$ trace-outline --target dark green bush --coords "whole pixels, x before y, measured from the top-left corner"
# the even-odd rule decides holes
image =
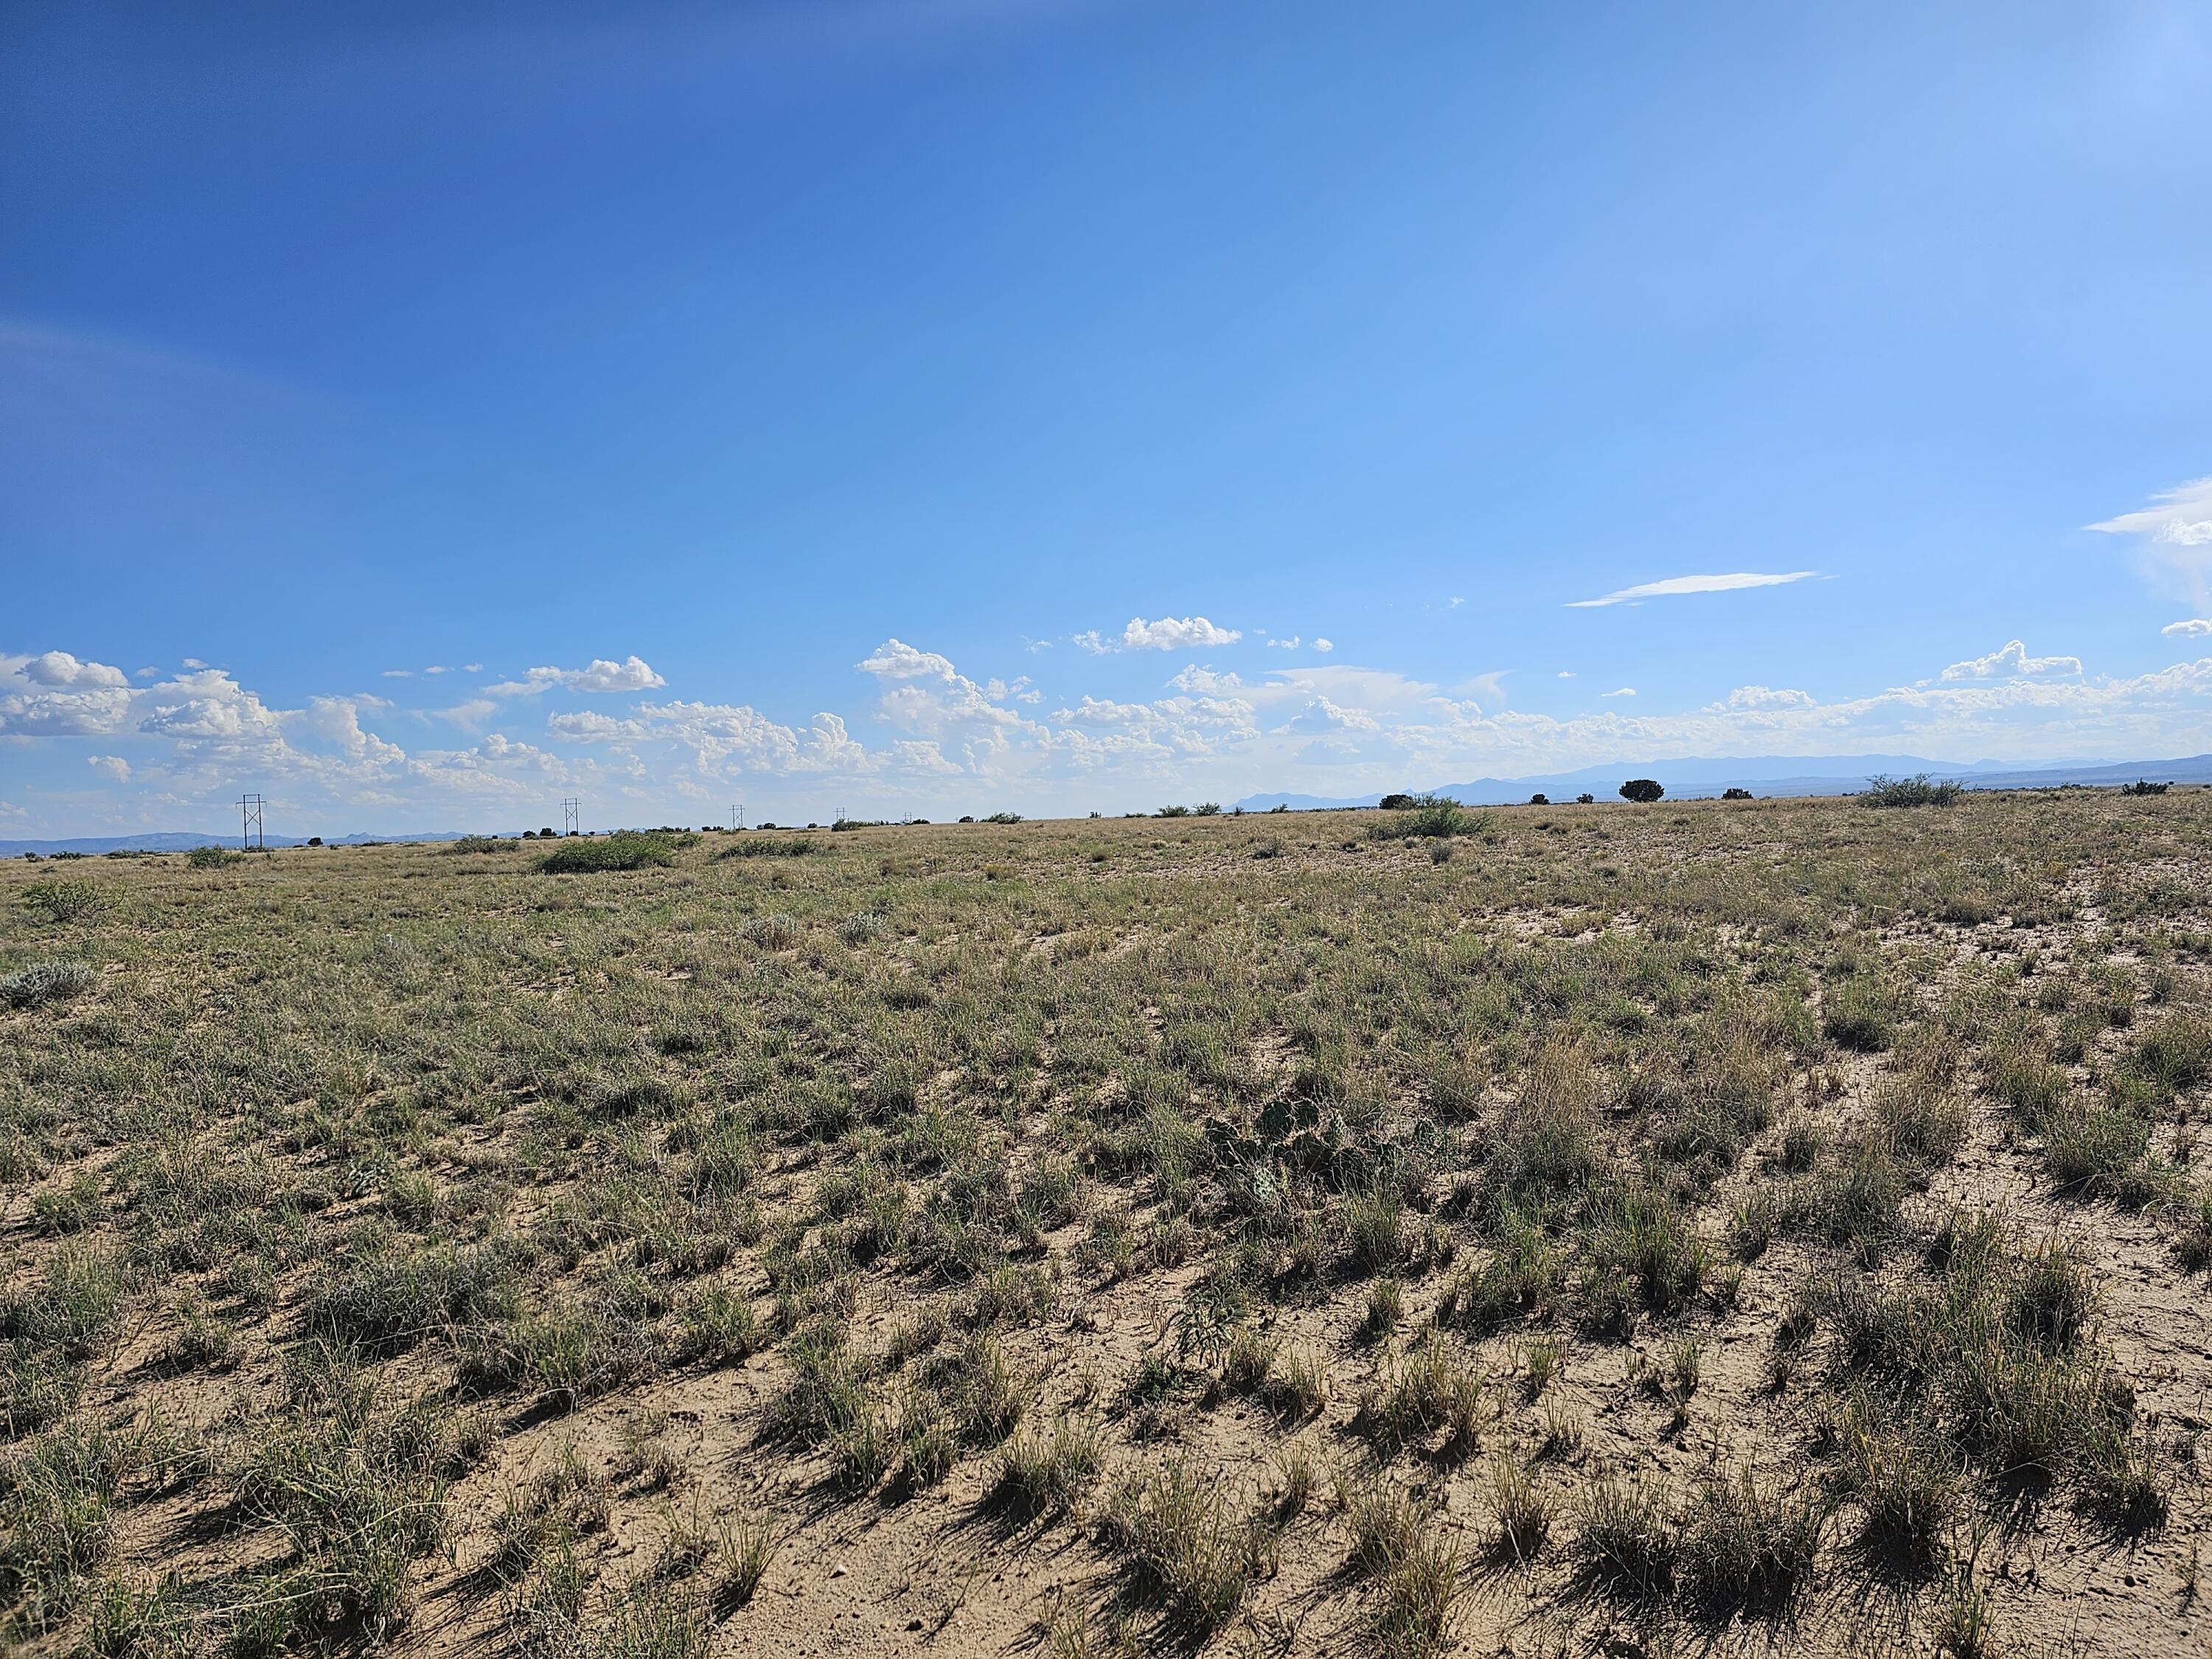
[[[816,850],[815,843],[805,836],[785,840],[758,836],[751,836],[720,848],[714,855],[717,860],[761,857],[802,857]]]
[[[1946,807],[1954,805],[1964,792],[1964,786],[1955,780],[1935,781],[1926,773],[1900,778],[1875,774],[1867,778],[1868,787],[1856,797],[1862,805],[1875,808]]]
[[[653,832],[618,831],[608,836],[570,840],[538,860],[534,867],[540,873],[586,873],[612,871],[630,871],[672,864],[675,848],[671,838]]]

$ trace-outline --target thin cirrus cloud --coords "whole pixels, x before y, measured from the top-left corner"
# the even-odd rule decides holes
[[[1650,599],[1786,585],[1811,578],[1818,573],[1808,570],[1787,573],[1735,573],[1687,575],[1637,585],[1592,599],[1567,602],[1567,608],[1595,608],[1639,602]]]
[[[2154,494],[2148,507],[2088,525],[2089,530],[2124,539],[2140,563],[2164,586],[2198,607],[2212,602],[2212,477],[2204,477]]]
[[[2087,528],[2102,533],[2140,537],[2155,544],[2180,548],[2212,547],[2212,477],[2205,477],[2154,495],[2151,507],[2091,524]]]

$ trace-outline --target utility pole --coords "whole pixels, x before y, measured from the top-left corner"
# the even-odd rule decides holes
[[[242,794],[240,803],[241,812],[241,850],[266,850],[263,830],[264,797],[258,793]]]
[[[580,834],[580,800],[575,798],[563,799],[564,829],[566,835],[573,836]]]

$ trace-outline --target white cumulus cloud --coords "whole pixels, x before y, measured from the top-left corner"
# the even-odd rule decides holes
[[[1114,651],[1152,650],[1166,651],[1224,647],[1242,639],[1241,630],[1219,627],[1201,615],[1179,618],[1168,617],[1152,621],[1133,617],[1117,638],[1109,638],[1094,629],[1073,636],[1074,644],[1097,655]]]
[[[1953,664],[1942,670],[1941,678],[1948,682],[1984,679],[2037,678],[2081,674],[2083,665],[2077,657],[2057,655],[2039,658],[2028,655],[2022,641],[2014,639],[1986,656]]]
[[[132,769],[125,757],[109,755],[88,756],[88,763],[95,770],[118,781],[128,781]]]
[[[2202,618],[2191,618],[2169,624],[2160,629],[2161,635],[2185,637],[2199,637],[2212,636],[2212,619]]]
[[[520,680],[499,683],[485,688],[487,694],[496,696],[533,696],[557,688],[581,693],[599,694],[630,693],[660,689],[666,681],[635,653],[620,662],[595,659],[580,670],[544,666],[530,668]]]
[[[1753,711],[1814,707],[1816,702],[1811,694],[1798,690],[1771,688],[1753,684],[1733,690],[1723,702],[1710,705],[1712,710],[1747,710]]]
[[[81,660],[67,652],[52,651],[25,658],[0,657],[0,672],[14,671],[31,684],[61,689],[121,688],[128,684],[128,677],[118,668],[93,661]]]

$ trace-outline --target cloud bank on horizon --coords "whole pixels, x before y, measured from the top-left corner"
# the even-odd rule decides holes
[[[538,665],[445,708],[404,708],[379,694],[337,690],[278,708],[222,667],[141,672],[141,684],[116,666],[59,649],[0,657],[0,757],[75,756],[76,781],[15,791],[0,808],[0,830],[54,835],[203,823],[242,788],[258,788],[292,823],[325,827],[520,827],[548,817],[560,796],[583,794],[608,822],[714,818],[741,797],[757,816],[823,817],[836,802],[874,816],[938,816],[1011,806],[1035,814],[1109,811],[1273,790],[1340,796],[1478,774],[1507,776],[1644,757],[1911,751],[1965,758],[2148,757],[2199,750],[2212,724],[2212,656],[2125,677],[2093,675],[2072,655],[2034,655],[2017,639],[1912,683],[1826,699],[1799,688],[1742,684],[1695,708],[1627,713],[1634,687],[1599,692],[1589,712],[1565,716],[1516,710],[1502,702],[1502,672],[1453,690],[1379,667],[1269,661],[1249,672],[1192,662],[1140,700],[1082,694],[1052,704],[1029,678],[974,678],[940,653],[890,637],[852,665],[870,687],[855,708],[791,723],[748,704],[652,696],[669,682],[635,652],[567,668]]]

